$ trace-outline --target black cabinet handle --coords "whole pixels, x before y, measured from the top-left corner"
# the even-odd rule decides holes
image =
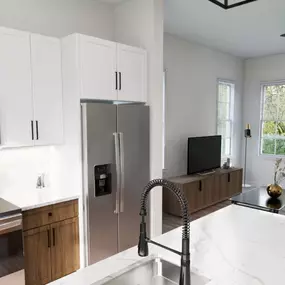
[[[200,179],[199,184],[199,191],[202,191],[202,181]]]
[[[55,228],[53,228],[53,246],[55,246]]]
[[[50,230],[47,230],[48,242],[48,248],[52,247],[51,246],[50,234]]]
[[[121,72],[119,72],[119,90],[121,90]]]
[[[37,141],[39,138],[39,134],[38,125],[38,121],[36,121],[36,137]]]
[[[231,176],[229,172],[228,175],[228,182],[231,182],[231,177],[229,176]]]
[[[118,73],[116,70],[115,75],[115,87],[116,85],[115,89],[118,90]]]
[[[31,130],[32,136],[32,140],[34,140],[34,123],[32,119],[31,122]]]

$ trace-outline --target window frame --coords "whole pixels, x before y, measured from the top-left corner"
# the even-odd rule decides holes
[[[230,137],[225,138],[230,140],[230,152],[228,155],[223,153],[221,153],[221,157],[222,159],[229,158],[233,158],[234,134],[234,109],[235,93],[236,85],[235,81],[226,79],[219,78],[217,79],[216,106],[216,134],[220,135],[218,132],[218,125],[219,103],[224,103],[221,101],[219,101],[219,88],[220,84],[229,85],[231,90],[230,94],[229,107],[230,108],[229,113],[229,119],[225,120],[221,120],[224,122],[230,122],[230,129],[231,129],[230,133]]]
[[[258,151],[258,155],[263,157],[275,159],[280,158],[284,158],[285,154],[276,154],[276,144],[275,142],[274,150],[274,154],[270,154],[262,153],[263,141],[263,124],[264,122],[273,121],[271,120],[264,120],[263,118],[265,102],[265,97],[264,88],[267,86],[281,85],[285,85],[285,79],[281,80],[265,81],[260,82],[260,108],[259,129],[259,134]],[[268,138],[277,139],[282,138],[281,136],[274,134],[275,135],[271,135],[265,136]],[[284,122],[285,124],[285,120],[276,120],[276,122]],[[279,101],[278,103],[278,108],[279,106]],[[285,138],[284,136],[284,140],[285,142]]]

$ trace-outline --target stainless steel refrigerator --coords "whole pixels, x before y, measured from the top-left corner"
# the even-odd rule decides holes
[[[140,219],[139,215],[140,205],[140,198],[143,188],[149,180],[150,173],[149,164],[149,107],[141,104],[125,104],[91,103],[81,103],[82,111],[82,140],[83,162],[83,175],[86,219],[85,228],[87,234],[85,242],[87,246],[87,264],[89,265],[136,245],[138,241]]]

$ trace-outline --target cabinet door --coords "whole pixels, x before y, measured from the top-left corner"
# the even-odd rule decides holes
[[[78,220],[78,216],[61,222],[55,223],[51,225],[52,231],[52,250],[51,254],[52,260],[52,280],[58,279],[75,271],[79,268],[80,264],[79,255],[79,239]]]
[[[206,178],[202,180],[202,184],[203,200],[203,207],[207,207],[211,205],[215,202],[215,179],[214,175],[211,175]]]
[[[0,28],[0,98],[1,120],[1,144],[9,147],[18,146],[30,146],[34,144],[32,137],[32,127],[31,123],[33,119],[32,92],[31,87],[31,75],[30,52],[30,37],[28,33],[2,28]]]
[[[201,206],[202,200],[201,202],[200,188],[201,190],[200,185],[201,187],[200,181],[193,181],[195,182],[190,182],[184,185],[184,192],[186,197],[188,201],[189,209],[190,213],[194,212],[200,208]]]
[[[50,252],[51,248],[51,235],[50,226],[45,226],[27,231],[24,232],[24,253],[25,275],[25,285],[39,285],[46,284],[52,281],[51,276],[51,256]]]
[[[63,117],[62,94],[61,58],[61,47],[59,39],[32,34],[31,37],[31,52],[33,92],[34,112],[34,121],[35,145],[48,145],[59,144],[63,142]]]
[[[119,84],[118,99],[123,101],[146,102],[146,62],[147,60],[146,55],[146,51],[141,49],[119,44],[117,46],[117,67],[119,74]]]
[[[242,192],[242,170],[237,170],[230,173],[229,174],[229,188],[230,196],[233,196],[237,194]]]
[[[80,58],[81,80],[81,85],[82,89],[81,98],[88,99],[113,100],[117,100],[116,79],[116,43],[111,42],[86,36],[80,36]]]

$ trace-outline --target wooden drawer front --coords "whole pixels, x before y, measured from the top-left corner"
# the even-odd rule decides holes
[[[57,222],[61,221],[78,216],[78,200],[72,200],[74,201],[70,201],[58,204],[54,204],[53,207],[53,222]]]
[[[25,211],[23,213],[23,229],[24,231],[28,230],[51,224],[52,223],[61,221],[78,216],[78,200],[73,200],[66,202],[60,203],[36,209]]]
[[[48,207],[43,207],[23,212],[23,230],[25,231],[27,230],[36,228],[47,225],[53,222],[53,216],[52,212],[53,212],[52,206],[46,206]]]

